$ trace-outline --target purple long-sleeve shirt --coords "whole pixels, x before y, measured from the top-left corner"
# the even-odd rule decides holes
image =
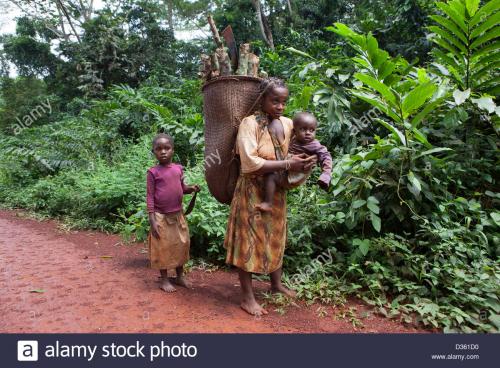
[[[305,153],[308,155],[316,155],[322,171],[320,178],[320,180],[330,183],[331,179],[332,163],[332,158],[326,147],[321,144],[318,140],[314,140],[309,143],[299,143],[294,139],[292,139],[289,149],[289,153],[294,154],[298,154]]]
[[[183,177],[183,169],[181,165],[172,163],[166,166],[158,165],[151,168],[147,171],[147,192],[146,201],[148,213],[157,212],[166,214],[170,213],[174,213],[182,210],[182,198],[188,187],[184,184]]]

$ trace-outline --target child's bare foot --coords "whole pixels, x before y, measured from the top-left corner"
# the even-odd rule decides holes
[[[183,276],[179,276],[174,279],[174,283],[182,287],[186,287],[184,288],[190,289],[192,288],[192,284]]]
[[[265,212],[271,212],[272,210],[272,206],[271,204],[266,202],[262,202],[262,203],[256,205],[255,208],[260,211]]]
[[[268,313],[267,311],[254,300],[251,301],[247,300],[243,300],[240,305],[241,308],[245,311],[251,315],[258,316],[267,315]]]
[[[273,285],[271,288],[271,292],[274,293],[280,293],[292,298],[295,298],[297,294],[296,292],[292,290],[287,288],[282,284],[280,283],[281,284]]]
[[[160,285],[160,289],[161,289],[168,293],[171,293],[176,291],[175,287],[172,284],[168,278],[163,278]]]

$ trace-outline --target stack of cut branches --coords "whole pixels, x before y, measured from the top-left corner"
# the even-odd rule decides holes
[[[208,20],[216,47],[215,51],[210,55],[202,54],[199,75],[205,83],[220,76],[226,76],[235,75],[257,77],[265,78],[268,74],[263,71],[259,71],[259,57],[250,51],[250,43],[245,43],[241,44],[238,51],[235,41],[231,26],[228,26],[222,33],[225,42],[221,39],[213,18],[209,14]]]

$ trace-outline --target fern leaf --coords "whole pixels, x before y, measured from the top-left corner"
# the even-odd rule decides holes
[[[453,22],[446,18],[439,15],[432,15],[430,18],[440,25],[444,28],[445,28],[450,32],[461,40],[464,44],[468,44],[468,39],[466,38],[466,34]]]

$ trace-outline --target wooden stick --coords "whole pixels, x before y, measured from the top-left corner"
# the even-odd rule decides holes
[[[219,65],[220,71],[220,75],[222,76],[226,76],[231,75],[232,70],[231,65],[231,61],[228,54],[227,49],[223,47],[221,47],[216,49],[216,53]]]
[[[237,75],[247,75],[248,69],[248,61],[250,49],[250,44],[246,43],[240,45],[238,68],[236,72]]]
[[[215,43],[216,43],[217,47],[223,47],[222,41],[214,21],[211,15],[209,14],[207,18]]]

